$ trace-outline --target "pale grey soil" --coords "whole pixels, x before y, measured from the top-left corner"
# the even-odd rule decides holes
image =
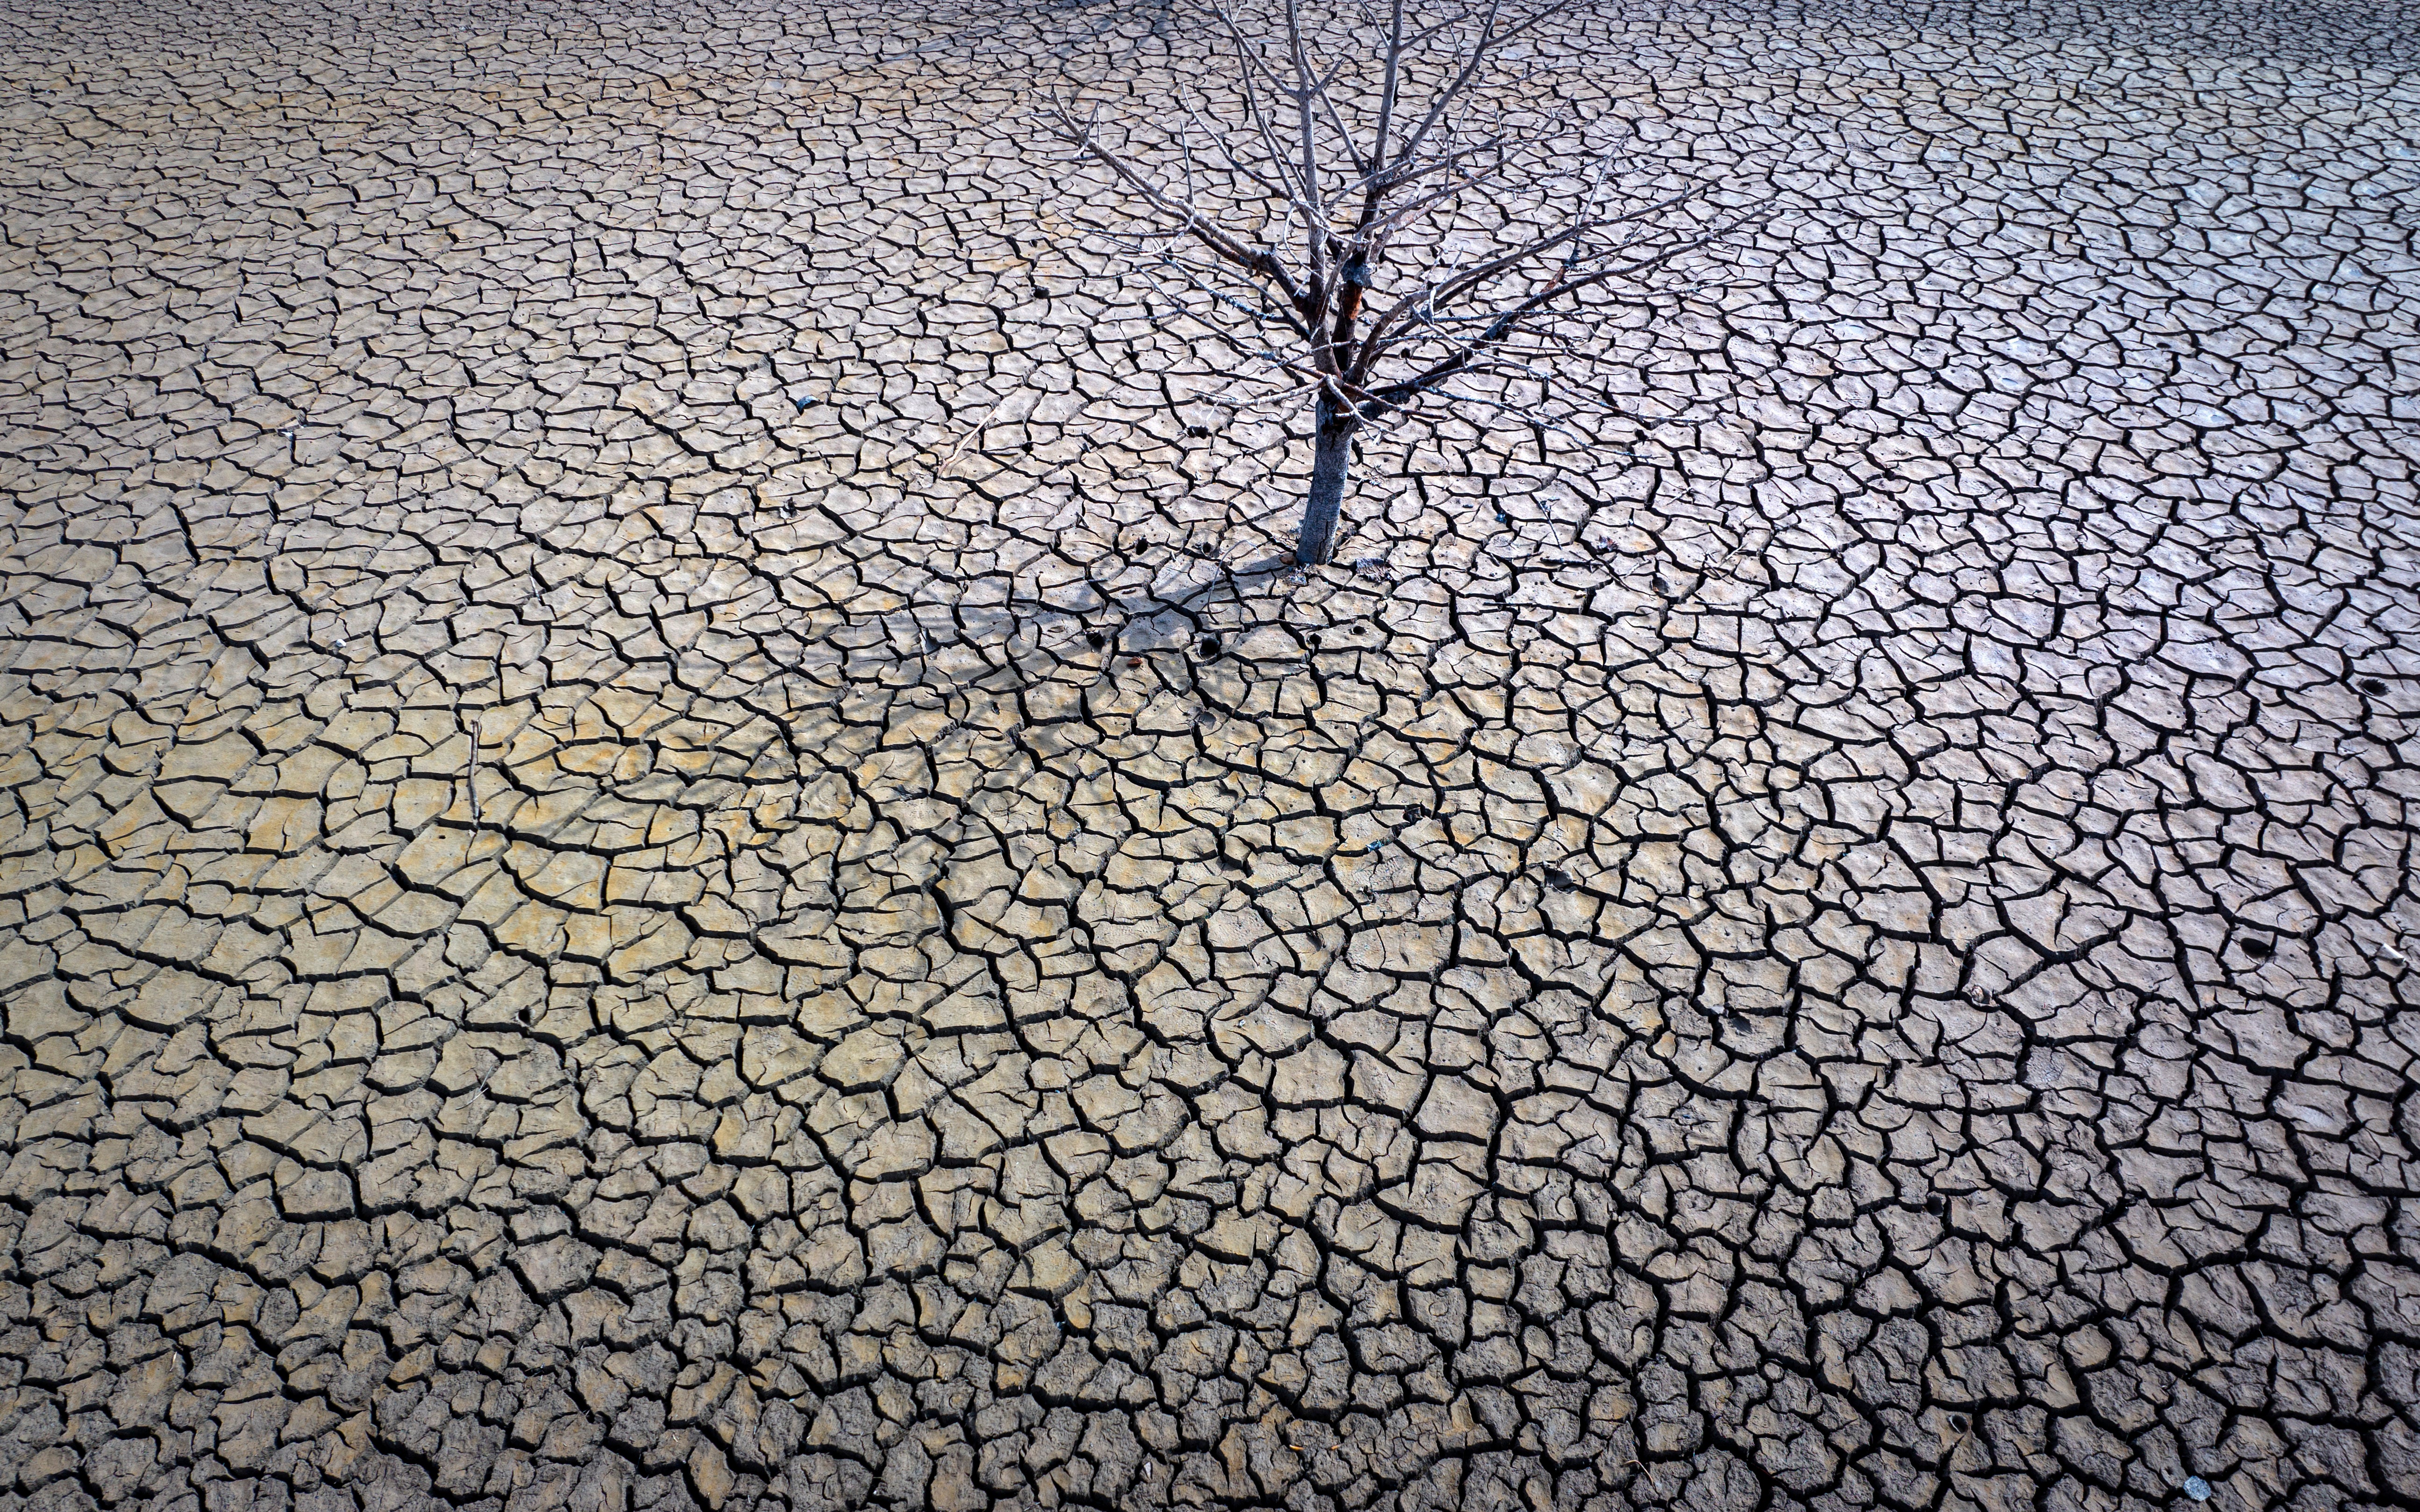
[[[8,4],[0,23],[0,1503],[46,1508],[1280,1506],[2152,1508],[2200,1475],[2222,1512],[2391,1506],[2420,1496],[2420,936],[2411,870],[2420,773],[2420,20],[2393,4],[1600,6],[1554,39],[1668,174],[1782,196],[1721,287],[1641,307],[1595,372],[1630,409],[1594,446],[1445,424],[1369,446],[1340,569],[1277,576],[1303,454],[1196,402],[1222,360],[1054,238],[1101,196],[1015,142],[1059,57],[1143,99],[1199,64],[1186,6]]]

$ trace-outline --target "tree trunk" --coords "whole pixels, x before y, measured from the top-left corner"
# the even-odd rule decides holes
[[[1357,417],[1342,411],[1323,396],[1318,408],[1318,426],[1311,480],[1295,554],[1295,563],[1306,565],[1326,563],[1333,553],[1342,497],[1350,462],[1353,438],[1357,428]]]

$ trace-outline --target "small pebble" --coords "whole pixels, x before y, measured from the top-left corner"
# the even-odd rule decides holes
[[[2210,1500],[2211,1489],[2206,1480],[2198,1476],[2189,1476],[2182,1482],[2182,1489],[2186,1496],[2196,1503]]]

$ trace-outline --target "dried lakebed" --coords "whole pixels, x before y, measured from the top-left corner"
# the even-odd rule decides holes
[[[2411,865],[2419,754],[2420,25],[2365,5],[1589,6],[1556,38],[1658,166],[1780,196],[1727,276],[1613,332],[1603,369],[1632,395],[1625,430],[1590,447],[1442,424],[1371,443],[1338,569],[1273,571],[1303,467],[1300,437],[1206,404],[1218,363],[1065,234],[1102,202],[1017,143],[1055,56],[1121,87],[1202,67],[1185,6],[415,6],[9,4],[0,15],[0,1501],[28,1508],[1288,1507],[2149,1509],[2377,1508],[2420,1498],[2420,939]]]

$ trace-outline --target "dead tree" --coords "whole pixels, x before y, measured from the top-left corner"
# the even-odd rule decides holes
[[[1217,76],[1160,124],[1063,106],[1050,116],[1060,139],[1108,172],[1149,230],[1124,244],[1181,282],[1197,312],[1246,328],[1285,393],[1315,402],[1312,475],[1295,557],[1302,564],[1329,561],[1357,436],[1429,400],[1502,404],[1507,381],[1534,395],[1522,418],[1586,388],[1551,381],[1561,360],[1587,356],[1604,321],[1677,256],[1708,245],[1745,218],[1706,214],[1698,188],[1640,201],[1622,198],[1619,131],[1558,106],[1542,86],[1586,60],[1540,56],[1544,24],[1570,11],[1575,0],[1211,0]],[[1468,212],[1483,193],[1486,223]]]

